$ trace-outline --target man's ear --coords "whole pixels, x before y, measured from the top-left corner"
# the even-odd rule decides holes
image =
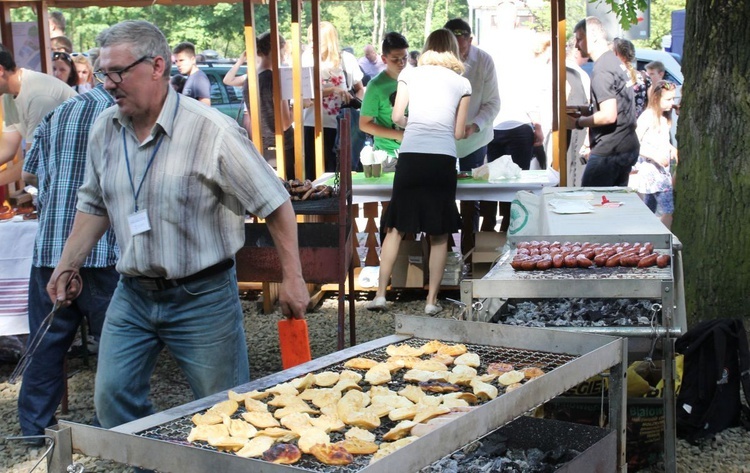
[[[167,64],[166,60],[160,56],[156,56],[153,60],[153,64],[154,72],[153,74],[156,79],[162,78],[165,68]]]

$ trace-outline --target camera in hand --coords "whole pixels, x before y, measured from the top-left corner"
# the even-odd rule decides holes
[[[349,91],[349,93],[352,97],[348,103],[342,103],[340,107],[341,109],[345,108],[360,109],[362,105],[362,101],[356,96],[356,93],[353,89]]]

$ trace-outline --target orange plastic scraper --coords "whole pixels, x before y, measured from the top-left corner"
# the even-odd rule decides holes
[[[311,355],[308,332],[308,328],[306,320],[302,319],[284,319],[277,322],[278,326],[281,356],[283,369],[287,369],[311,360]]]

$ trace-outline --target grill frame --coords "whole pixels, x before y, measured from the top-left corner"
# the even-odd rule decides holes
[[[363,472],[416,471],[507,423],[586,379],[607,369],[613,374],[610,395],[610,416],[618,436],[618,458],[624,466],[625,385],[623,380],[627,357],[627,344],[622,338],[482,323],[467,323],[455,320],[407,316],[396,316],[396,334],[352,347],[235,388],[239,392],[266,388],[308,373],[324,369],[349,359],[414,337],[507,348],[571,355],[578,357],[546,374],[469,412],[407,446],[358,471]],[[138,433],[204,410],[227,397],[226,391],[108,430],[63,421],[49,432],[59,441],[48,470],[63,472],[72,459],[72,451],[166,472],[241,471],[275,472],[310,471],[290,465],[278,465],[165,441],[142,437]],[[329,471],[344,471],[333,466]]]

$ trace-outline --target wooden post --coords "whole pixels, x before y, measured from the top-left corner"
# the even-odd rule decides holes
[[[552,144],[553,148],[553,166],[560,172],[560,186],[567,186],[567,123],[565,111],[566,103],[566,70],[565,66],[566,52],[566,29],[565,0],[557,0],[552,2],[551,8],[552,20],[552,56],[553,128]]]
[[[314,64],[313,72],[314,92],[315,140],[315,170],[317,176],[323,175],[324,170],[323,122],[322,111],[322,97],[323,89],[321,80],[320,59],[320,0],[311,0],[311,14]],[[313,176],[305,176],[305,178],[310,178]],[[305,158],[310,160],[310,157]]]
[[[281,62],[279,37],[277,0],[270,0],[269,5],[269,17],[271,40],[271,61],[273,65],[272,69],[273,97],[274,109],[276,110],[275,117],[275,141],[277,169],[277,174],[286,178],[286,174],[284,133],[280,108],[283,101],[282,97],[280,71]]]
[[[293,89],[293,110],[294,132],[295,166],[295,176],[301,178],[304,174],[304,137],[303,114],[302,81],[301,51],[302,37],[301,23],[302,9],[302,0],[291,0],[291,33],[292,55]]]
[[[260,124],[260,107],[258,86],[257,71],[255,59],[256,55],[256,36],[254,20],[254,5],[252,0],[243,0],[243,5],[245,28],[244,27],[247,63],[246,70],[248,81],[249,108],[248,110],[250,117],[252,140],[257,149],[262,153],[263,147]]]

